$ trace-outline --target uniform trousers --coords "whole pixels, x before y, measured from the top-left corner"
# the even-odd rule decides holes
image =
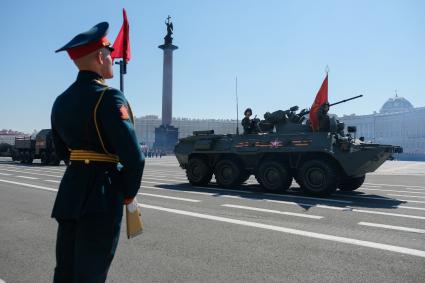
[[[87,215],[76,220],[63,220],[57,219],[59,225],[57,234],[56,253],[57,264],[54,274],[54,283],[83,283],[88,282],[92,283],[105,282],[110,265],[113,259],[119,238],[122,214],[116,215],[99,214],[95,215]]]

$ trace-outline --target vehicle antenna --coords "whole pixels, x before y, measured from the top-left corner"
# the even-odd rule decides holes
[[[236,130],[236,134],[239,135],[239,129],[238,114],[238,86],[237,75],[236,77],[235,85],[236,97],[236,107],[237,117],[236,122],[237,120]]]

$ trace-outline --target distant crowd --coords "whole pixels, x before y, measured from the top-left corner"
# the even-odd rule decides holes
[[[166,155],[164,151],[160,150],[144,150],[142,151],[145,157],[150,158],[155,158],[153,157],[158,158],[162,158],[162,156]]]

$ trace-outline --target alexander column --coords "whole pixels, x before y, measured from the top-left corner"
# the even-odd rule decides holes
[[[162,124],[157,128],[155,128],[155,148],[157,148],[168,152],[173,151],[174,147],[178,140],[178,129],[171,125],[172,119],[172,89],[173,67],[173,51],[177,49],[178,47],[172,44],[173,24],[170,20],[170,15],[165,23],[167,27],[167,33],[164,39],[164,44],[157,47],[163,50],[163,77],[162,100]]]

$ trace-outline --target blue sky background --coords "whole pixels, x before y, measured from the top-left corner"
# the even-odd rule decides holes
[[[77,71],[65,52],[57,54],[53,51],[66,43],[75,35],[102,21],[111,23],[109,38],[114,41],[122,23],[122,8],[126,7],[130,24],[132,56],[125,79],[126,94],[136,115],[161,114],[162,72],[162,51],[156,47],[162,43],[165,32],[164,18],[170,14],[174,23],[174,43],[180,47],[174,54],[174,75],[173,116],[197,118],[235,118],[235,76],[238,76],[240,113],[249,106],[261,117],[267,111],[286,109],[291,106],[310,107],[324,77],[325,67],[329,64],[329,98],[331,102],[364,93],[364,98],[330,109],[335,114],[369,114],[376,110],[397,90],[399,95],[407,98],[415,106],[425,106],[425,1],[366,1],[362,0],[296,1],[267,1],[231,0],[199,1],[191,0],[169,1],[119,1],[115,0],[31,1],[2,1],[0,15],[2,63],[0,67],[0,129],[4,128],[30,132],[34,129],[48,128],[51,106],[55,98],[75,80]],[[108,83],[119,88],[118,70],[115,66],[116,78]]]

